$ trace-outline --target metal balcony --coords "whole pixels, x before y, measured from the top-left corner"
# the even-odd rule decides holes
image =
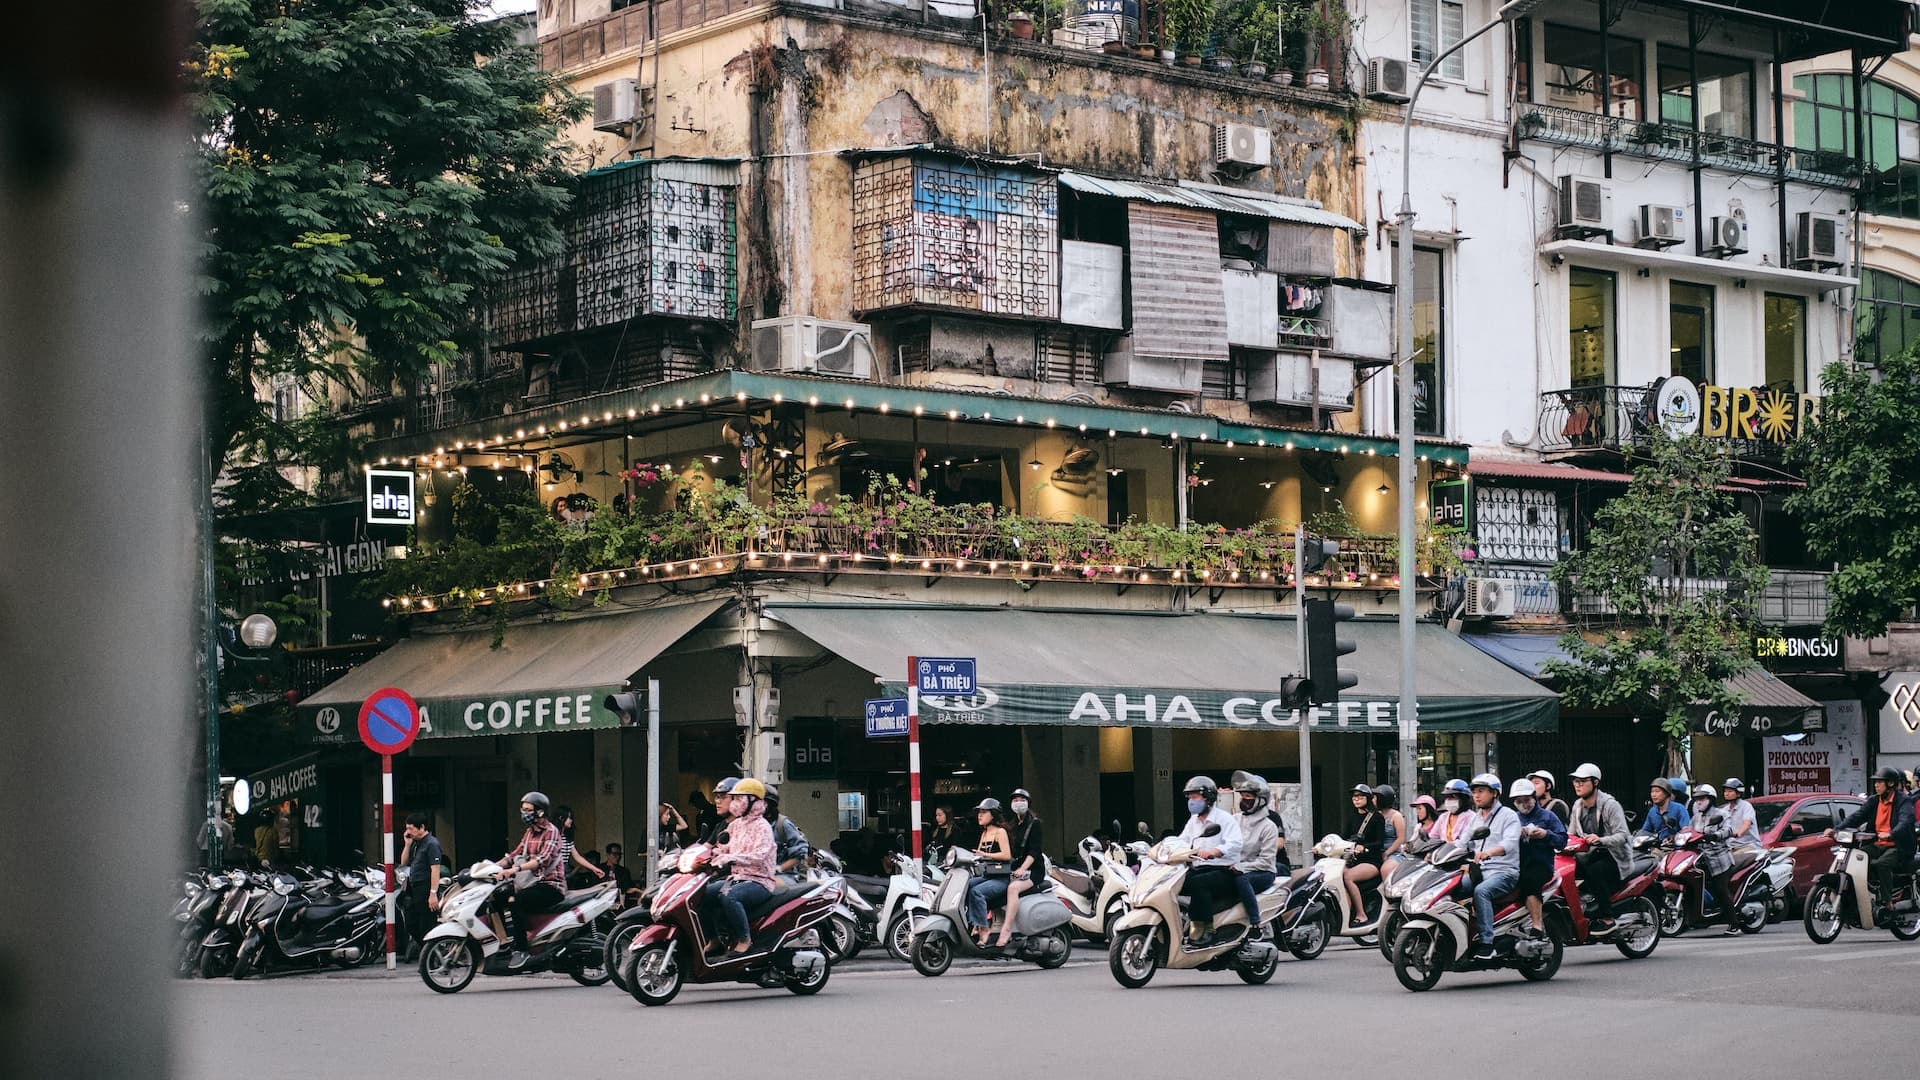
[[[1778,176],[1783,157],[1787,179],[1835,187],[1852,187],[1859,181],[1859,163],[1845,154],[1797,149],[1743,137],[1696,131],[1691,126],[1631,119],[1549,105],[1523,105],[1515,127],[1518,138],[1623,155],[1692,164],[1697,149],[1700,165],[1757,175]]]
[[[1644,444],[1651,429],[1653,400],[1651,387],[1605,385],[1554,391],[1543,394],[1539,426],[1542,453],[1576,454],[1608,450],[1621,450]]]

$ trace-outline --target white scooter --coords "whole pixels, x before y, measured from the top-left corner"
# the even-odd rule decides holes
[[[525,963],[512,967],[510,942],[503,941],[494,929],[490,902],[506,881],[503,867],[486,859],[456,876],[456,886],[440,900],[440,923],[426,935],[419,961],[422,980],[437,993],[456,993],[469,985],[477,974],[518,975],[550,970],[565,972],[583,986],[603,985],[610,977],[602,936],[593,932],[593,922],[613,909],[620,898],[615,884],[608,880],[586,889],[565,892],[558,910],[526,916],[529,953]]]
[[[1356,845],[1336,834],[1328,834],[1310,850],[1318,859],[1313,868],[1321,873],[1324,883],[1319,898],[1327,913],[1327,937],[1350,937],[1365,945],[1372,945],[1380,929],[1380,921],[1386,909],[1381,897],[1378,878],[1362,884],[1363,901],[1368,906],[1360,911],[1354,911],[1345,883],[1345,871]]]
[[[1086,837],[1077,846],[1086,870],[1054,865],[1050,875],[1055,884],[1055,893],[1070,910],[1073,928],[1089,941],[1103,942],[1111,936],[1113,924],[1126,910],[1127,896],[1135,881],[1135,874],[1128,864],[1127,852],[1115,843],[1103,849],[1095,837]]]
[[[877,912],[878,924],[882,929],[881,940],[888,954],[898,961],[910,961],[915,918],[930,910],[933,895],[944,874],[938,867],[923,867],[921,861],[901,855],[888,856],[892,866],[886,893]]]

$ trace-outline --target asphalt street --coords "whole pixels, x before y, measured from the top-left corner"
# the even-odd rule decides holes
[[[860,958],[837,967],[828,986],[814,998],[736,986],[690,986],[666,1007],[644,1008],[613,986],[585,988],[555,977],[481,978],[460,995],[438,996],[408,969],[180,983],[175,1004],[183,1044],[176,1074],[192,1078],[498,1075],[520,1080],[655,1075],[678,1068],[714,1076],[979,1078],[1026,1074],[1188,1077],[1251,1065],[1270,1075],[1431,1071],[1444,1075],[1680,1076],[1697,1067],[1715,1078],[1910,1071],[1920,1040],[1920,943],[1900,944],[1887,935],[1848,931],[1831,946],[1812,945],[1793,922],[1727,941],[1712,932],[1663,941],[1653,957],[1629,962],[1609,947],[1571,949],[1556,979],[1536,986],[1512,972],[1448,975],[1427,994],[1405,992],[1378,951],[1337,944],[1314,962],[1284,961],[1270,984],[1250,988],[1230,973],[1160,972],[1145,989],[1122,990],[1109,975],[1104,950],[1078,942],[1070,965],[1053,972],[1016,964],[959,967],[933,980],[891,961]]]

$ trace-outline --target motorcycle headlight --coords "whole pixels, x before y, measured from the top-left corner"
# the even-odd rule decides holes
[[[1422,914],[1451,892],[1454,882],[1452,877],[1437,884],[1404,901],[1403,908],[1408,914]]]

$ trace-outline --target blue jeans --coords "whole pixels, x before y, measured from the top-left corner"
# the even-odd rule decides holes
[[[1236,889],[1245,908],[1250,926],[1257,929],[1261,923],[1257,894],[1271,886],[1276,878],[1276,873],[1263,871],[1236,872],[1234,876]]]
[[[979,877],[969,883],[966,910],[966,916],[969,927],[983,928],[989,925],[989,904],[1003,900],[1007,894],[1010,882],[1009,877]]]
[[[1474,904],[1478,926],[1479,944],[1490,947],[1494,939],[1494,923],[1493,900],[1514,890],[1518,882],[1518,872],[1513,870],[1485,871],[1482,880],[1474,889]]]
[[[736,943],[750,940],[750,928],[746,912],[747,908],[765,901],[771,894],[769,890],[755,882],[727,879],[716,879],[708,882],[704,888],[705,910],[711,913],[717,908],[731,938]]]

